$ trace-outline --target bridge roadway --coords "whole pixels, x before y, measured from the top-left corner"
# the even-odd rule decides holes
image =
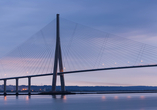
[[[66,74],[75,73],[88,72],[97,71],[108,70],[123,69],[136,68],[151,67],[156,67],[157,65],[157,64],[153,64],[149,65],[143,65],[131,66],[117,67],[103,68],[95,69],[81,70],[74,71],[60,72],[56,74],[58,75]],[[46,74],[41,74],[35,75],[23,76],[15,77],[5,78],[1,78],[0,80],[3,80],[4,82],[4,95],[6,95],[6,82],[7,80],[16,79],[16,95],[18,95],[18,79],[24,78],[28,78],[28,94],[31,94],[31,77],[37,77],[44,76],[53,75],[53,73],[48,73]]]

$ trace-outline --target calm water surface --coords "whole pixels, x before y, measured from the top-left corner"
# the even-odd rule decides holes
[[[157,93],[146,93],[144,94],[97,94],[77,95],[68,95],[62,96],[58,95],[54,96],[49,95],[41,96],[37,95],[27,96],[17,96],[19,97],[13,96],[9,96],[3,97],[5,96],[0,96],[0,110],[157,110]]]

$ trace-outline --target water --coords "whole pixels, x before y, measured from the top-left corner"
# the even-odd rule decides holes
[[[0,110],[157,110],[157,93],[147,93],[143,94],[137,93],[139,94],[89,94],[71,95],[67,95],[63,96],[59,95],[54,96],[48,95],[35,95],[29,96],[25,95],[16,97],[17,96],[0,96]]]

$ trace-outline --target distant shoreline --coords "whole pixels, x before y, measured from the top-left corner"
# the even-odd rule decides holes
[[[142,91],[84,91],[70,92],[69,91],[63,92],[40,92],[42,93],[36,92],[32,92],[31,94],[25,93],[20,93],[17,95],[14,93],[9,92],[5,95],[1,92],[3,94],[0,94],[0,96],[5,96],[9,95],[8,96],[12,95],[16,96],[21,95],[69,95],[84,94],[120,94],[135,93],[157,93],[157,90],[150,90],[152,91],[148,90],[149,91],[144,90]]]
[[[65,92],[61,92],[60,90],[60,86],[57,86],[56,88],[56,92],[51,92],[52,88],[52,86],[48,85],[40,86],[32,85],[31,87],[31,95],[65,95],[80,94],[117,94],[134,93],[157,93],[157,86],[65,86],[66,90]],[[16,94],[16,86],[12,85],[8,85],[6,90],[7,94],[6,95],[30,95],[30,94],[28,94],[28,86],[24,85],[19,86],[18,89],[18,94]],[[3,89],[3,85],[0,85],[0,95],[3,96],[3,95],[5,96]]]
[[[77,91],[88,92],[96,92],[101,91],[99,92],[108,91],[157,91],[157,86],[65,86],[66,91],[77,92]],[[32,85],[31,88],[31,92],[50,92],[52,90],[52,86],[50,85],[46,85],[42,86]],[[9,92],[16,92],[16,86],[14,85],[9,85],[6,87],[6,91]],[[18,88],[18,91],[21,92],[28,92],[28,86],[24,85],[20,85]],[[2,85],[0,85],[0,92],[3,92],[4,88],[4,86]],[[56,91],[60,91],[61,87],[59,86],[57,86],[56,89]]]

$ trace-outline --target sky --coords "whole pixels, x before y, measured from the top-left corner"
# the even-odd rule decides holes
[[[55,18],[57,13],[59,13],[61,17],[93,28],[99,30],[130,39],[140,42],[155,46],[157,46],[156,42],[157,40],[157,12],[156,14],[157,6],[157,0],[95,0],[61,0],[15,0],[17,1],[9,0],[1,0],[0,3],[0,38],[0,57],[2,57],[12,50],[25,41],[31,36],[41,29]],[[66,85],[96,86],[126,86],[139,85],[156,86],[157,82],[156,79],[157,75],[156,72],[157,68],[145,68],[143,69],[131,69],[123,70],[105,71],[94,73],[84,73],[71,75],[71,74],[65,76]],[[52,77],[34,78],[32,80],[32,84],[41,85],[47,84],[51,85],[52,81]],[[21,79],[19,84],[27,84],[27,79]],[[13,81],[8,81],[8,84],[12,84],[16,82]],[[59,80],[57,84],[59,85]]]

